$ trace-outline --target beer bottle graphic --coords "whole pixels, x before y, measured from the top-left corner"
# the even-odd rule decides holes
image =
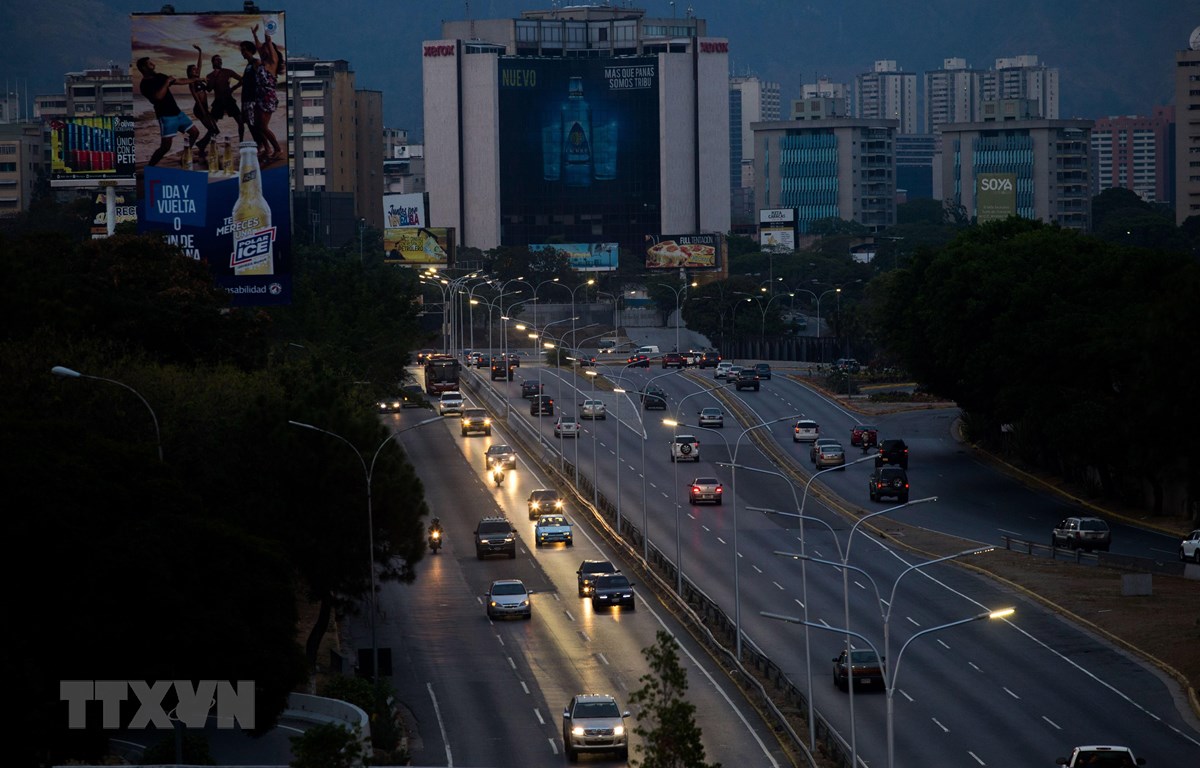
[[[567,186],[590,186],[592,182],[593,164],[592,128],[590,107],[583,96],[583,83],[581,77],[571,77],[569,81],[568,98],[562,107],[563,171],[564,181]]]
[[[239,143],[239,193],[231,214],[233,245],[231,266],[235,275],[274,275],[273,246],[276,231],[271,222],[271,211],[263,194],[261,171],[255,142],[248,141]]]

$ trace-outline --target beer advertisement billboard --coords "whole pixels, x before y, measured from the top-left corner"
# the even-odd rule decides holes
[[[385,264],[410,264],[422,266],[448,266],[453,263],[455,243],[453,228],[404,227],[400,228],[385,228],[384,234]]]
[[[498,61],[500,218],[504,223],[501,239],[503,245],[520,246],[545,242],[552,236],[565,242],[614,241],[634,251],[640,244],[643,233],[655,231],[660,226],[659,117],[659,63],[656,57],[623,57],[616,59],[557,59],[502,56]]]
[[[721,250],[723,241],[720,234],[663,235],[645,235],[646,269],[676,269],[681,268],[710,270],[719,268]]]
[[[1005,219],[1016,214],[1016,175],[1009,173],[983,173],[976,176],[976,214],[978,223]]]
[[[158,232],[192,258],[207,264],[216,282],[230,292],[232,306],[290,304],[292,292],[291,243],[292,238],[285,80],[285,29],[283,12],[256,11],[247,13],[131,14],[134,146],[136,161],[139,232]]]
[[[532,253],[551,251],[559,251],[567,260],[567,267],[577,271],[610,271],[618,269],[618,245],[614,243],[581,243],[579,244],[531,244],[528,249]]]
[[[72,186],[96,186],[100,180],[120,182],[124,180],[132,186],[135,171],[134,124],[128,117],[79,117],[57,118],[49,122],[51,155],[51,185],[55,187]]]

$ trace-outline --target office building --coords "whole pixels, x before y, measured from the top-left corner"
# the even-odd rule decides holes
[[[521,13],[520,18],[449,21],[442,24],[442,39],[425,41],[423,46],[424,130],[430,224],[456,229],[458,244],[481,249],[547,243],[616,243],[624,249],[644,252],[646,237],[658,234],[726,233],[731,227],[728,41],[709,36],[705,20],[693,17],[655,18],[638,8],[607,6],[567,6]]]
[[[733,230],[740,232],[753,232],[756,227],[757,218],[753,194],[754,145],[751,124],[757,122],[771,122],[780,120],[780,87],[778,83],[763,82],[756,77],[731,77],[729,83],[730,177],[730,189],[732,201],[731,218]]]
[[[847,83],[835,83],[825,76],[821,76],[815,83],[802,83],[801,88],[801,100],[822,99],[833,99],[839,103],[837,114],[850,117],[853,113],[853,90]]]
[[[1168,203],[1172,198],[1174,190],[1170,188],[1170,156],[1174,149],[1169,144],[1174,107],[1157,107],[1152,116],[1117,116],[1098,119],[1092,131],[1091,139],[1094,161],[1094,195],[1112,188],[1123,188],[1134,192],[1146,202]]]
[[[981,122],[950,124],[941,126],[940,177],[936,180],[935,197],[962,207],[966,214],[981,223],[1014,215],[1087,232],[1090,228],[1092,184],[1090,166],[1092,120],[1048,120],[1036,115],[1038,104],[1032,100],[1018,99],[983,103]]]
[[[1175,137],[1175,207],[1177,224],[1181,224],[1192,216],[1200,215],[1200,26],[1191,32],[1188,49],[1179,51],[1176,56],[1175,85],[1175,106],[1176,114]]]
[[[18,122],[0,123],[0,218],[17,214],[28,209],[33,197],[35,187],[42,173],[47,152],[45,136],[41,122]]]
[[[930,134],[898,134],[895,138],[896,172],[896,185],[899,202],[915,199],[927,199],[933,197],[933,177],[934,159],[937,152],[937,136]]]
[[[895,60],[880,60],[874,62],[874,71],[856,76],[855,109],[854,115],[859,118],[893,120],[897,122],[899,134],[917,133],[918,127],[917,79],[915,73],[901,72]]]
[[[993,102],[1017,99],[1036,102],[1036,116],[1055,121],[1059,116],[1059,70],[1038,63],[1038,57],[1034,55],[1022,55],[996,59],[994,69],[981,73],[982,102]]]
[[[949,123],[965,123],[978,121],[980,117],[980,106],[982,102],[982,72],[969,68],[964,58],[945,58],[941,69],[928,71],[924,75],[924,89],[925,93],[923,129],[925,133],[935,134],[939,126]]]
[[[832,218],[858,222],[874,231],[880,231],[894,225],[896,220],[896,162],[895,143],[898,121],[892,120],[825,116],[837,107],[833,104],[813,109],[813,99],[794,104],[803,107],[794,120],[752,125],[756,147],[755,194],[761,208],[790,208],[796,210],[796,231],[801,235],[808,234],[816,220]]]

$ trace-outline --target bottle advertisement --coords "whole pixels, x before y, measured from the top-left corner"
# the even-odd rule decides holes
[[[285,305],[291,301],[291,206],[286,105],[284,13],[261,11],[252,13],[133,14],[131,71],[134,99],[132,143],[136,162],[138,231],[160,232],[186,256],[207,264],[216,282],[229,292],[231,306]]]

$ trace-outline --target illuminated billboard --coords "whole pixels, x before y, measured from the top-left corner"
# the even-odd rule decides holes
[[[286,304],[291,302],[291,202],[289,178],[284,13],[263,11],[254,13],[138,14],[131,15],[134,138],[137,175],[139,232],[160,232],[186,254],[209,265],[216,282],[230,292],[232,306]]]
[[[618,269],[618,247],[616,243],[584,243],[580,244],[530,244],[528,250],[532,253],[547,251],[556,251],[560,253],[566,258],[568,267],[577,271],[610,271]]]
[[[564,59],[501,57],[498,62],[501,236],[504,245],[525,246],[554,239],[582,243],[599,239],[637,248],[644,233],[657,230],[660,221],[659,124],[659,66],[657,58]],[[691,121],[691,112],[679,118]]]
[[[646,269],[674,269],[683,268],[708,270],[720,268],[723,239],[720,234],[664,235],[647,235],[645,239]]]
[[[55,119],[49,123],[51,152],[51,185],[55,187],[72,186],[97,186],[101,180],[132,185],[135,171],[134,123],[126,117],[75,117]]]
[[[978,223],[1006,219],[1016,214],[1016,175],[1009,173],[984,173],[976,176],[976,214]]]
[[[425,227],[429,225],[427,210],[426,193],[397,193],[384,195],[383,200],[385,219],[385,227],[390,228],[413,227]]]
[[[402,228],[385,228],[384,232],[385,264],[412,264],[422,266],[447,266],[452,263],[455,247],[454,228],[447,228],[404,227]]]

